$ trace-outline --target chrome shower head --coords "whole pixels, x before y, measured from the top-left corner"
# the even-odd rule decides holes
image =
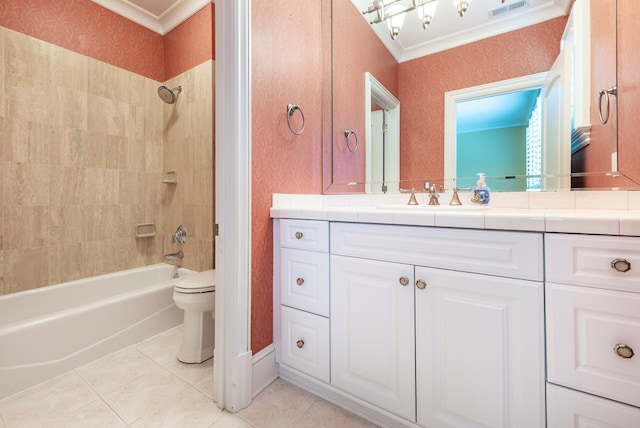
[[[182,87],[180,86],[170,89],[163,85],[158,88],[158,94],[163,101],[169,104],[174,104],[177,100],[178,94],[182,91]]]

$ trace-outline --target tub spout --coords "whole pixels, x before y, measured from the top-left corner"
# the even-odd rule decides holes
[[[183,251],[178,251],[180,252],[166,254],[163,256],[163,260],[166,261],[172,260],[175,259],[182,259],[184,258],[184,254]]]

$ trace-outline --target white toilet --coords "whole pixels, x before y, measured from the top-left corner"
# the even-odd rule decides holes
[[[185,363],[200,363],[212,357],[214,348],[214,327],[216,274],[214,269],[188,275],[177,282],[174,288],[173,298],[176,306],[184,311],[183,337],[177,356],[178,360]]]

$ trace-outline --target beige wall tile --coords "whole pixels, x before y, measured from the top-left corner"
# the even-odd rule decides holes
[[[9,293],[36,288],[50,284],[48,276],[48,268],[49,264],[48,255],[48,249],[44,247],[38,247],[34,248],[10,250],[4,250],[4,276],[5,280],[4,289],[5,293]]]
[[[170,235],[180,223],[189,227],[187,264],[200,271],[213,265],[212,213],[213,67],[211,60],[165,83],[170,87],[182,85],[184,89],[175,105],[164,104],[157,94],[158,82],[0,27],[0,118],[0,293],[12,292],[153,263],[161,262],[166,245],[167,252],[178,251],[170,243]],[[148,239],[135,239],[134,224],[155,222],[159,235]],[[178,185],[161,184],[164,173],[170,170],[178,172]]]
[[[85,266],[86,251],[85,246],[82,242],[78,242],[68,245],[56,245],[49,247],[49,279],[51,284],[55,284],[85,278],[86,277]]]
[[[74,205],[85,204],[87,199],[87,173],[86,169],[60,165],[50,165],[51,174],[50,179],[51,188],[50,195],[50,201],[51,205]]]
[[[86,242],[87,238],[87,222],[86,207],[83,205],[59,205],[50,207],[50,245],[57,246],[63,245],[67,246]]]
[[[17,32],[5,29],[5,48],[6,70],[7,76],[11,79],[16,76],[44,82],[50,82],[50,54],[52,47],[51,45],[35,38],[29,37]]]
[[[87,205],[114,205],[119,203],[119,171],[115,169],[95,168],[87,168]]]
[[[10,205],[27,205],[36,206],[49,204],[49,191],[50,187],[49,176],[50,173],[48,165],[40,164],[5,163],[4,173],[5,195],[5,204]]]
[[[120,205],[109,205],[95,206],[87,206],[86,210],[87,220],[87,240],[88,242],[100,240],[117,239],[119,234],[119,228],[121,224],[120,209]]]

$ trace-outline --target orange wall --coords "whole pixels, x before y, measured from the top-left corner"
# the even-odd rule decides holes
[[[640,7],[638,7],[637,0],[618,0],[618,86],[619,96],[617,97],[618,105],[618,151],[620,171],[632,177],[636,182],[640,182],[640,123],[638,119],[640,115],[640,49],[638,49],[638,40],[640,40]]]
[[[215,59],[215,31],[213,31],[215,24],[215,6],[210,3],[187,20],[165,35],[164,40],[164,80],[168,80],[210,59]]]
[[[399,98],[401,102],[401,140],[403,147],[401,154],[401,180],[429,178],[433,180],[442,179],[444,172],[444,92],[532,74],[549,70],[559,52],[560,40],[566,24],[566,17],[561,17],[543,23],[403,63],[399,67]]]
[[[272,343],[273,331],[272,327],[273,255],[272,222],[269,215],[272,193],[322,193],[322,71],[321,32],[321,0],[275,0],[268,2],[254,1],[252,5],[252,55],[251,59],[252,81],[251,111],[252,121],[252,216],[251,350],[255,353]],[[299,136],[294,136],[287,126],[287,107],[289,103],[298,104],[303,110],[306,120],[305,131]],[[299,119],[297,113],[293,119]]]
[[[159,81],[164,81],[214,57],[213,44],[214,24],[214,6],[210,5],[204,8],[164,37],[108,10],[88,0],[69,0],[61,1],[39,0],[1,0],[0,5],[0,26],[8,28],[135,73]]]

